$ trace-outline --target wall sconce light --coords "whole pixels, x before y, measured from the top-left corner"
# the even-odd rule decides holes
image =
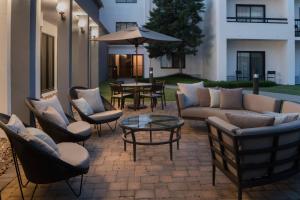
[[[92,26],[91,29],[91,38],[94,39],[98,37],[99,35],[99,30],[97,26]]]
[[[61,15],[61,20],[65,21],[64,20],[66,19],[65,14],[66,9],[67,11],[67,5],[63,2],[58,2],[56,8],[57,12]]]
[[[79,17],[78,26],[82,34],[86,33],[85,32],[84,27],[86,26],[87,22],[87,20],[83,17]]]

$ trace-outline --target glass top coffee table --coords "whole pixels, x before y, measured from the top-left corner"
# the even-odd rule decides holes
[[[124,142],[124,151],[126,151],[126,144],[129,143],[133,145],[133,151],[134,161],[136,161],[136,145],[158,145],[169,144],[170,150],[170,160],[173,160],[173,143],[176,142],[177,144],[177,149],[179,149],[179,141],[181,138],[180,128],[184,125],[184,120],[180,118],[175,116],[161,115],[154,115],[150,114],[148,115],[141,115],[133,116],[123,120],[120,124],[120,126],[123,130],[123,134],[122,138]],[[162,132],[170,135],[169,136],[168,139],[157,141],[153,141],[152,136],[154,132]],[[149,132],[149,142],[141,141],[137,140],[137,135],[140,132]]]

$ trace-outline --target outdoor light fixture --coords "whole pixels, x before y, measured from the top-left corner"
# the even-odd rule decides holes
[[[85,27],[87,22],[85,18],[83,17],[79,17],[78,24],[78,26],[82,34],[86,33],[85,32],[84,27]]]
[[[66,19],[65,14],[66,9],[67,11],[67,6],[64,2],[60,1],[59,3],[58,1],[56,8],[57,12],[61,15],[61,20],[65,21],[64,20]]]
[[[99,30],[97,26],[92,26],[91,29],[91,38],[94,39],[98,37],[99,35]]]

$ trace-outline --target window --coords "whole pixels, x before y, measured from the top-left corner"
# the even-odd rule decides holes
[[[137,3],[137,0],[116,0],[116,3]]]
[[[180,58],[178,56],[174,55],[172,55],[169,59],[169,57],[165,55],[161,57],[160,58],[161,68],[180,68]],[[183,55],[181,59],[183,63],[182,69],[183,68],[185,68],[185,55]]]
[[[43,33],[42,32],[41,45],[41,92],[43,93],[54,90],[54,79],[55,81],[54,74],[54,42],[55,40],[53,36]]]
[[[241,22],[264,22],[265,18],[265,5],[247,5],[237,4],[236,7],[236,16],[238,21]]]
[[[259,74],[261,80],[264,80],[265,76],[265,52],[255,51],[238,51],[237,54],[237,69],[236,73],[237,75],[237,79],[246,80],[252,80],[253,74]]]
[[[116,22],[116,31],[126,30],[127,29],[131,27],[137,27],[137,23],[135,22]]]

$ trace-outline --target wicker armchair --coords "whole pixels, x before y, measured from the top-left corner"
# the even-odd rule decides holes
[[[18,180],[19,188],[21,193],[22,199],[24,199],[23,188],[26,187],[29,182],[34,183],[35,187],[33,192],[31,198],[32,199],[37,188],[38,184],[47,184],[54,183],[60,181],[66,181],[68,186],[76,197],[80,197],[82,189],[83,175],[88,173],[89,169],[89,162],[84,165],[76,166],[69,163],[63,160],[45,152],[40,150],[38,147],[33,145],[14,132],[6,126],[10,118],[10,116],[4,114],[0,114],[0,128],[4,130],[9,140],[11,145],[13,158],[16,172]],[[68,181],[69,179],[77,176],[81,176],[81,180],[80,185],[79,192],[76,192],[72,187]],[[20,161],[22,168],[27,179],[27,183],[24,183],[21,176],[20,167],[18,160]],[[68,144],[72,145],[84,151],[88,154],[84,147],[79,146],[76,144]],[[78,157],[79,161],[83,157]],[[27,125],[24,126],[28,127]]]
[[[82,135],[83,134],[75,134],[72,132],[59,126],[56,124],[50,121],[46,118],[42,116],[42,115],[34,106],[32,102],[33,101],[39,101],[38,99],[30,98],[29,97],[25,99],[25,102],[31,113],[34,115],[42,129],[57,143],[66,142],[82,142],[84,143],[89,137],[90,139],[91,133]],[[74,118],[69,115],[65,113],[70,123],[75,123],[76,121]]]
[[[106,123],[113,133],[116,129],[117,124],[117,120],[121,117],[123,113],[115,108],[112,104],[101,95],[101,97],[105,110],[104,112],[99,113],[95,113],[94,116],[98,114],[104,116],[102,117],[100,116],[99,118],[97,117],[94,118],[93,115],[89,116],[83,113],[76,105],[73,101],[74,100],[78,99],[78,97],[76,89],[89,89],[85,87],[75,86],[77,87],[72,87],[69,92],[69,98],[70,102],[73,107],[78,113],[83,121],[85,121],[91,124],[94,124],[98,134],[98,136],[101,136],[101,125]],[[115,123],[114,128],[108,123],[113,122],[115,121]]]
[[[268,127],[245,129],[240,129],[216,117],[210,117],[207,121],[209,129],[209,139],[212,157],[212,181],[215,186],[215,173],[217,168],[225,174],[238,189],[238,199],[242,200],[242,189],[269,184],[281,180],[286,179],[298,173],[300,169],[300,136],[300,120],[294,121],[289,123]]]

